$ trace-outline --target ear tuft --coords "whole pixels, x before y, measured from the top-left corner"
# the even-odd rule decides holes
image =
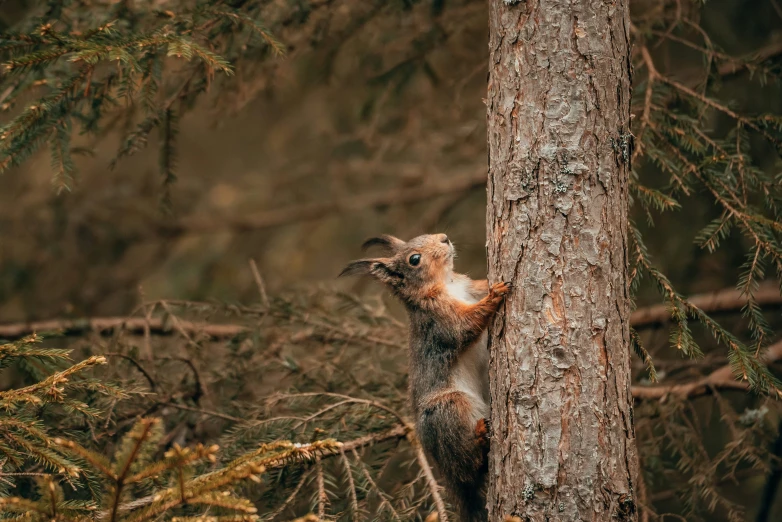
[[[369,239],[364,242],[361,248],[365,250],[373,246],[379,246],[385,249],[393,252],[398,251],[401,247],[405,245],[405,242],[391,235],[384,234],[378,237],[374,237]]]
[[[338,277],[358,275],[369,275],[374,260],[366,259],[362,259],[360,260],[352,261],[341,271]]]

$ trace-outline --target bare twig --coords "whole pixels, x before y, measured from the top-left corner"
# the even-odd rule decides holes
[[[651,124],[650,116],[653,98],[653,94],[654,84],[659,75],[648,50],[647,46],[640,46],[641,52],[644,63],[647,69],[647,80],[645,90],[644,105],[640,123],[640,128],[636,142],[636,146],[631,159],[635,159],[641,152],[643,147],[643,137],[646,130]]]
[[[325,517],[325,513],[327,498],[325,491],[325,483],[320,456],[315,456],[315,464],[318,492],[318,518],[322,521]]]
[[[381,502],[381,507],[386,506],[396,520],[402,520],[385,493],[383,492],[372,478],[371,475],[363,464],[361,468],[365,479],[377,492]],[[359,461],[359,457],[355,449],[352,452],[356,460]]]
[[[400,413],[393,409],[381,403],[372,400],[357,398],[342,394],[327,392],[305,392],[307,393],[283,394],[275,396],[280,399],[323,396],[321,397],[329,397],[342,399],[344,400],[336,405],[330,405],[329,410],[333,406],[349,403],[364,404],[379,409],[383,410],[392,415],[403,425],[407,425],[408,423]]]
[[[437,510],[440,522],[446,522],[448,521],[446,508],[440,493],[438,484],[434,476],[422,447],[417,440],[412,440],[411,442],[414,446],[418,463],[422,470]]]
[[[660,82],[664,83],[677,90],[681,93],[699,101],[705,105],[725,114],[735,120],[763,135],[767,139],[773,143],[777,142],[771,135],[752,121],[737,113],[726,106],[702,94],[695,91],[689,87],[681,83],[666,76],[660,75],[658,78]]]
[[[194,346],[198,346],[197,345],[190,336],[185,328],[181,324],[178,317],[173,313],[168,305],[165,301],[160,301],[161,305],[170,318],[172,323],[174,327],[188,342],[190,344]]]
[[[151,318],[105,317],[103,318],[61,319],[47,320],[43,321],[0,325],[0,337],[7,339],[17,339],[35,332],[56,332],[68,336],[78,336],[90,331],[104,335],[108,335],[118,329],[132,334],[143,335],[146,328],[156,335],[171,335],[176,331],[180,332],[184,331],[191,335],[201,334],[215,339],[230,338],[248,331],[248,327],[231,324],[213,324],[178,320],[179,329],[174,329],[163,318]]]
[[[269,299],[266,290],[265,285],[255,262],[252,258],[249,262],[252,273],[260,295],[261,301],[264,307],[268,309],[270,305]]]
[[[247,420],[225,414],[204,409],[187,406],[168,401],[167,401],[157,403],[163,406],[170,406],[182,410],[189,411],[209,416],[215,417],[234,422],[241,423]]]
[[[132,357],[121,353],[112,352],[108,352],[103,355],[119,357],[128,361],[134,366],[142,373],[149,383],[151,392],[155,392],[157,387],[155,380],[152,377],[139,362]]]

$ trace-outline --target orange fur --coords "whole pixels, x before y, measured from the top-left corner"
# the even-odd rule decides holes
[[[487,294],[489,290],[488,280],[484,279],[485,280],[475,280],[471,281],[472,293],[477,296],[482,296]]]
[[[490,431],[486,419],[479,419],[476,424],[475,431],[476,440],[478,445],[488,450],[489,446]]]
[[[486,280],[473,281],[465,275],[453,272],[454,247],[444,234],[418,236],[408,242],[386,235],[368,240],[364,245],[383,248],[389,257],[361,259],[350,263],[341,274],[367,274],[384,283],[405,304],[410,320],[410,393],[416,416],[416,430],[423,447],[441,472],[463,519],[468,520],[485,520],[487,514],[483,495],[490,435],[488,395],[488,357],[484,333],[510,288],[510,284],[498,283],[490,286]]]

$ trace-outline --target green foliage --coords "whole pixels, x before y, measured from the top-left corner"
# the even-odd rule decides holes
[[[738,278],[737,287],[747,299],[742,313],[747,319],[751,343],[743,342],[676,291],[670,281],[652,262],[638,227],[632,222],[631,289],[636,290],[642,274],[648,274],[668,303],[675,328],[671,329],[670,344],[686,357],[699,357],[703,354],[692,336],[688,319],[697,320],[726,348],[736,378],[747,382],[758,391],[782,396],[782,384],[758,357],[773,339],[773,333],[755,297],[759,285],[767,276],[767,269],[773,266],[777,281],[782,282],[782,215],[780,211],[782,192],[779,176],[760,166],[752,153],[751,140],[762,140],[782,154],[782,127],[777,116],[767,114],[752,116],[740,114],[716,96],[720,80],[719,66],[724,64],[763,70],[762,81],[779,80],[778,72],[760,59],[739,60],[721,52],[704,34],[693,31],[694,23],[679,12],[673,24],[664,17],[650,20],[635,29],[640,47],[639,66],[644,69],[646,79],[633,102],[641,116],[636,121],[636,157],[631,182],[636,204],[646,215],[649,226],[653,226],[653,214],[682,209],[683,200],[701,192],[708,193],[721,213],[697,234],[695,241],[702,248],[714,253],[733,230],[740,233],[748,246],[745,263]],[[701,53],[705,61],[705,81],[696,89],[669,77],[658,69],[649,50],[652,43],[686,46]],[[688,38],[695,36],[706,37],[707,46],[703,48]],[[658,187],[652,188],[642,185],[644,179],[654,179]]]
[[[159,319],[166,327],[141,336],[120,329],[107,340],[88,338],[84,362],[64,367],[66,351],[33,338],[2,345],[0,368],[13,368],[24,383],[0,393],[0,499],[5,519],[134,520],[222,516],[226,520],[262,517],[269,520],[318,513],[318,518],[415,520],[430,513],[437,493],[408,439],[403,327],[383,306],[328,292],[275,300],[268,306],[181,302],[145,303],[136,318]],[[622,161],[634,161],[630,188],[633,199],[629,257],[631,289],[637,297],[649,281],[665,301],[671,319],[661,326],[673,351],[656,350],[653,332],[632,330],[630,342],[640,361],[637,370],[667,392],[656,400],[638,400],[634,418],[649,497],[639,491],[642,510],[656,521],[654,492],[675,499],[688,520],[738,519],[747,514],[740,501],[729,497],[737,482],[764,477],[772,457],[767,450],[779,417],[779,367],[768,367],[763,356],[774,339],[774,321],[754,296],[763,283],[782,280],[780,249],[782,182],[778,164],[764,165],[757,150],[780,150],[782,118],[773,114],[753,114],[732,102],[723,88],[725,70],[746,70],[761,83],[779,81],[779,57],[755,53],[740,59],[727,54],[699,25],[699,2],[662,1],[633,13],[634,65],[633,134],[620,134],[612,144]],[[314,47],[312,66],[319,81],[329,79],[340,45],[361,31],[409,21],[416,30],[395,39],[382,33],[365,41],[395,41],[389,56],[371,48],[357,60],[375,88],[362,116],[368,121],[359,145],[393,152],[372,157],[372,169],[387,161],[395,172],[400,148],[390,133],[406,125],[392,107],[420,74],[439,96],[448,81],[434,56],[439,48],[469,41],[458,24],[486,9],[480,2],[223,2],[211,0],[194,2],[119,2],[108,8],[73,2],[52,2],[0,38],[5,73],[0,80],[0,107],[6,115],[0,133],[0,173],[20,164],[42,147],[48,148],[55,188],[67,189],[75,184],[82,134],[101,135],[119,128],[123,134],[110,166],[154,143],[158,145],[163,208],[171,207],[171,186],[177,178],[177,133],[183,117],[209,89],[223,97],[232,70],[247,75],[284,48],[259,21],[274,13],[274,31],[282,30],[296,48]],[[665,256],[652,256],[645,243],[661,216],[690,208],[705,198],[710,206],[695,246],[711,254],[727,246],[744,248],[736,286],[746,298],[741,321],[722,320],[693,303],[667,270]],[[468,162],[475,141],[484,139],[479,131],[414,139],[404,134],[398,142],[443,143],[451,168]],[[660,50],[697,52],[697,80],[680,80],[655,54]],[[726,357],[713,357],[716,344],[724,347],[736,382],[711,383],[707,377]],[[241,332],[224,335],[191,325],[228,322],[241,324]],[[479,77],[485,69],[485,46],[473,45],[477,58],[466,66]],[[698,394],[680,395],[677,386],[697,384]],[[469,118],[451,129],[475,129],[474,113]],[[723,397],[720,386],[742,392]],[[453,80],[463,88],[470,76]],[[760,393],[746,395],[744,384]]]
[[[206,446],[199,444],[192,448],[183,448],[175,444],[158,460],[153,458],[164,434],[157,419],[141,418],[121,441],[112,461],[72,441],[55,438],[51,443],[83,462],[95,473],[99,486],[93,499],[85,501],[67,500],[61,487],[51,476],[39,477],[37,500],[12,497],[0,498],[0,505],[4,513],[0,518],[14,520],[51,520],[76,521],[98,519],[128,522],[138,522],[157,519],[163,514],[167,518],[177,514],[210,514],[211,520],[257,520],[256,509],[251,501],[235,494],[231,489],[244,480],[260,483],[261,477],[267,470],[317,458],[338,452],[342,445],[334,440],[319,441],[304,445],[281,442],[265,445],[216,469],[198,473],[198,464],[216,463],[217,445]],[[151,493],[140,498],[132,493],[147,490]],[[73,475],[82,471],[74,468]]]
[[[644,468],[644,479],[651,488],[672,488],[683,503],[687,520],[710,520],[716,511],[729,520],[739,522],[747,519],[747,506],[736,500],[728,492],[732,484],[753,469],[767,470],[774,457],[768,451],[769,441],[776,433],[767,418],[773,403],[764,401],[756,408],[737,412],[727,397],[717,394],[713,400],[718,410],[694,408],[690,401],[673,398],[669,404],[647,402],[636,408],[636,414],[645,420],[638,425],[639,450],[643,456]],[[722,429],[730,431],[731,440],[721,447],[715,447],[708,442],[713,438],[709,431]]]
[[[111,521],[178,520],[207,515],[212,520],[256,520],[260,512],[265,520],[296,510],[347,517],[370,516],[410,519],[428,514],[435,489],[421,469],[425,462],[406,439],[412,432],[406,416],[405,383],[401,369],[399,325],[382,310],[329,291],[306,299],[274,299],[269,305],[255,306],[213,303],[157,302],[138,312],[148,318],[162,312],[177,335],[173,343],[166,337],[154,338],[154,357],[141,357],[136,337],[117,336],[102,350],[107,356],[93,356],[45,377],[38,383],[11,388],[0,395],[1,402],[12,414],[0,416],[0,434],[21,432],[28,442],[18,448],[0,447],[9,457],[0,479],[15,487],[0,494],[0,519],[18,520]],[[77,403],[69,394],[84,390],[95,390],[112,399],[107,408],[83,405],[75,411],[86,411],[100,421],[89,425],[90,435],[77,440],[76,432],[58,427],[59,417],[42,414],[39,407]],[[43,346],[36,336],[3,345],[3,363],[9,368],[24,361],[65,357],[70,351]],[[218,316],[247,324],[246,330],[217,339],[207,331],[184,331],[185,325],[207,325]],[[221,422],[223,428],[205,437],[209,442],[178,443],[177,429],[202,425],[205,418],[209,427]],[[388,487],[383,476],[389,466],[399,467],[402,479]],[[259,397],[258,378],[275,382],[272,394]],[[37,405],[25,416],[8,404]],[[103,373],[87,379],[83,373],[99,363]],[[150,415],[169,411],[166,415],[167,422]],[[372,352],[379,343],[388,353]],[[113,393],[118,389],[134,390],[131,394]],[[331,310],[344,310],[338,319]],[[211,410],[205,401],[218,401]]]
[[[78,4],[66,2],[58,6],[57,16],[50,10],[28,18],[20,32],[0,34],[0,54],[5,70],[0,83],[2,109],[15,115],[0,128],[0,174],[28,159],[40,146],[47,145],[51,151],[53,180],[57,190],[70,190],[76,173],[70,136],[75,132],[96,134],[103,131],[103,122],[113,115],[141,120],[136,129],[128,133],[114,161],[145,147],[151,131],[159,128],[161,148],[160,170],[165,190],[164,204],[169,204],[168,188],[174,181],[173,142],[176,131],[175,116],[208,89],[217,74],[232,75],[232,67],[224,55],[235,55],[237,47],[248,53],[255,49],[270,49],[273,54],[281,54],[284,47],[252,16],[221,1],[172,4],[176,11],[120,2],[116,8],[83,10]]]
[[[15,369],[22,375],[39,376],[39,381],[0,392],[0,471],[0,491],[5,492],[14,485],[14,476],[25,476],[30,466],[72,478],[79,474],[79,465],[51,442],[50,428],[52,423],[68,418],[97,419],[100,411],[78,396],[99,394],[117,399],[125,398],[126,394],[118,388],[97,379],[85,377],[84,372],[92,367],[107,363],[104,356],[94,356],[71,366],[61,368],[61,363],[68,360],[69,350],[40,347],[41,338],[34,335],[18,341],[0,345],[0,370]]]

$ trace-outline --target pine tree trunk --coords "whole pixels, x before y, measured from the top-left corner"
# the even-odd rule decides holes
[[[629,366],[629,301],[627,283],[627,219],[629,162],[632,145],[630,133],[630,57],[628,0],[490,0],[490,76],[488,92],[488,135],[490,164],[487,221],[490,282],[513,281],[514,287],[492,327],[490,339],[492,431],[488,502],[490,521],[501,521],[510,514],[531,521],[588,521],[635,520],[637,466]]]

